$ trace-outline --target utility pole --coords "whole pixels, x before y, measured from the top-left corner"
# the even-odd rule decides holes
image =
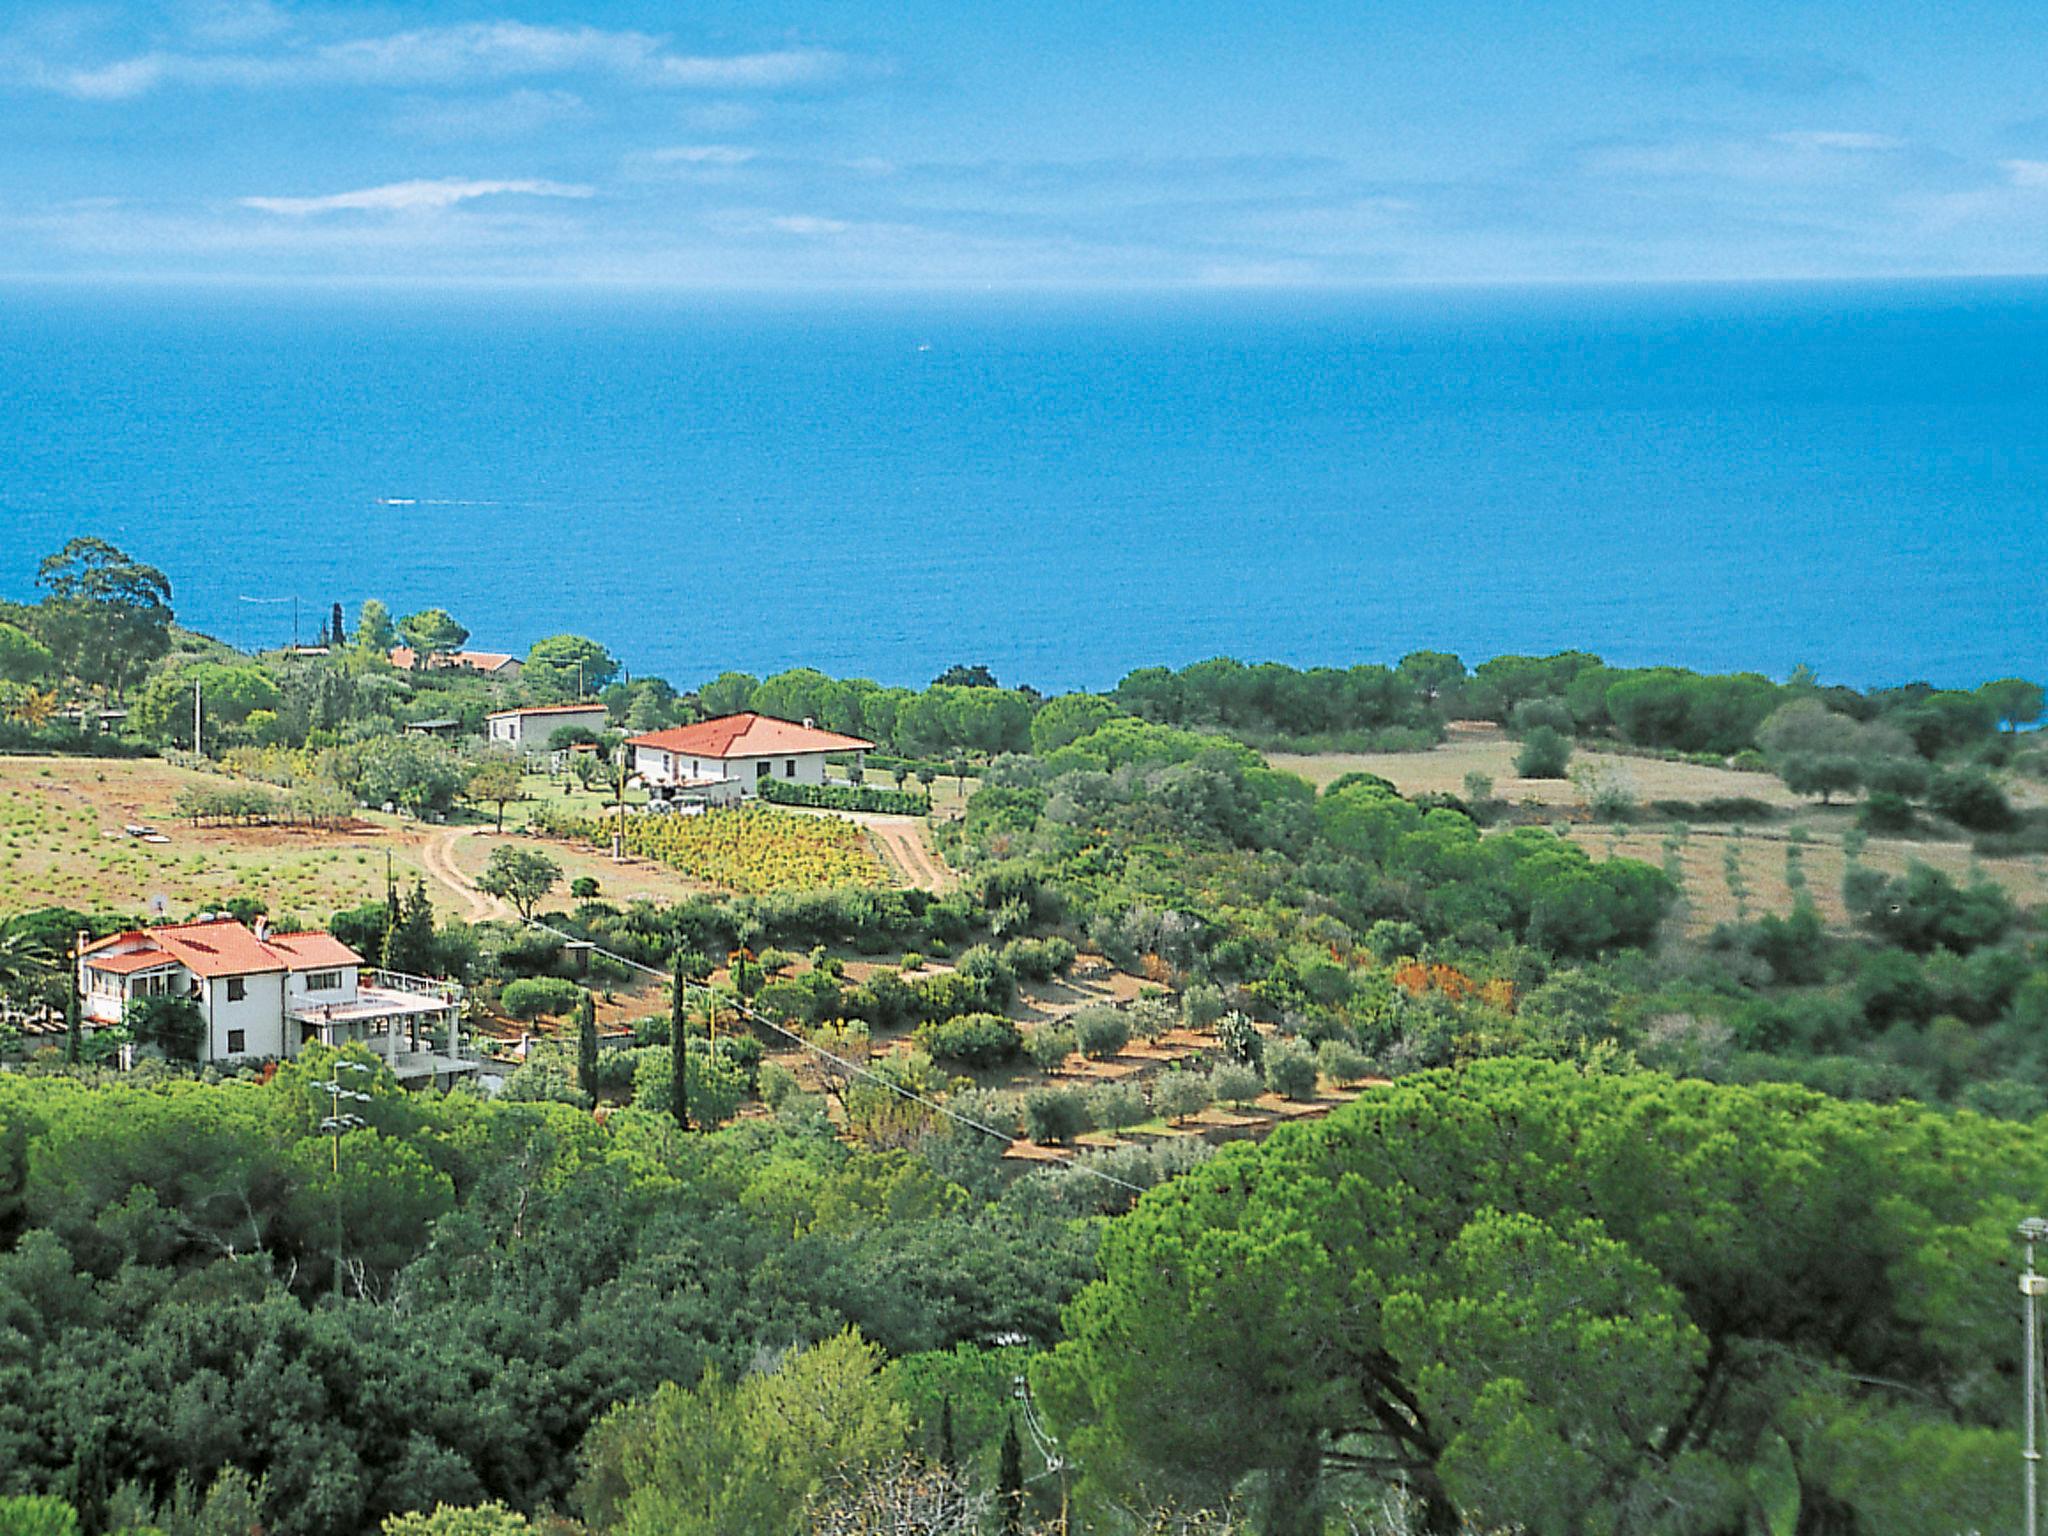
[[[2019,1284],[2023,1302],[2023,1322],[2025,1355],[2023,1375],[2024,1410],[2023,1455],[2024,1479],[2024,1536],[2038,1536],[2038,1481],[2041,1453],[2037,1439],[2041,1384],[2038,1324],[2038,1298],[2048,1291],[2048,1277],[2035,1273],[2035,1244],[2048,1240],[2048,1220],[2031,1216],[2020,1223],[2018,1234],[2024,1246],[2025,1268]]]
[[[203,756],[202,729],[202,704],[201,683],[195,679],[193,687],[193,708],[194,752],[195,756]]]

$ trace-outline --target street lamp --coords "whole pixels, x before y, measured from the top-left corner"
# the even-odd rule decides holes
[[[2025,1249],[2025,1269],[2019,1281],[2023,1304],[2025,1358],[2023,1375],[2024,1411],[2023,1455],[2024,1475],[2024,1536],[2038,1536],[2038,1478],[2041,1455],[2036,1436],[2040,1399],[2040,1380],[2037,1312],[2039,1298],[2048,1292],[2048,1277],[2035,1273],[2035,1245],[2048,1241],[2048,1219],[2029,1217],[2020,1222],[2017,1233]]]

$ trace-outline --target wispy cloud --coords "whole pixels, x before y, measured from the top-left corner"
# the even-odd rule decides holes
[[[2003,161],[2001,167],[2006,173],[2012,186],[2025,189],[2048,189],[2048,161],[2017,159]]]
[[[664,147],[648,152],[646,159],[655,164],[697,166],[732,167],[742,165],[756,158],[758,151],[748,147],[725,144],[703,144]]]
[[[466,180],[449,178],[437,180],[414,180],[320,196],[250,196],[239,200],[241,206],[273,214],[301,217],[340,212],[427,213],[440,211],[470,200],[506,195],[564,198],[588,198],[594,194],[590,187],[539,180]]]
[[[1796,148],[1860,153],[1897,151],[1906,147],[1904,140],[1888,135],[1868,132],[1823,130],[1782,132],[1772,136],[1774,142]]]
[[[726,55],[699,55],[676,51],[665,38],[641,32],[499,21],[445,26],[319,42],[288,37],[267,50],[153,51],[93,62],[68,61],[15,46],[0,64],[20,83],[88,100],[127,100],[168,85],[253,89],[338,85],[397,87],[460,86],[590,71],[650,89],[760,90],[823,83],[846,73],[852,61],[828,49],[799,47]]]

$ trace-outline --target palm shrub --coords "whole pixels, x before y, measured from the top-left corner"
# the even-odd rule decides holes
[[[1297,1040],[1282,1039],[1273,1042],[1265,1052],[1265,1075],[1270,1088],[1290,1099],[1303,1100],[1314,1097],[1318,1072],[1316,1059],[1307,1046]]]
[[[1081,1051],[1092,1060],[1107,1060],[1113,1058],[1128,1044],[1130,1037],[1129,1023],[1119,1011],[1105,1006],[1083,1008],[1076,1014],[1073,1026]]]

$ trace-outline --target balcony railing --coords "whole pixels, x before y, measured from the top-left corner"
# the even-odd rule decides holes
[[[465,991],[460,984],[450,980],[425,977],[373,967],[362,967],[359,972],[359,984],[401,992],[409,992],[437,998],[441,1001],[453,1005],[461,1001]]]

